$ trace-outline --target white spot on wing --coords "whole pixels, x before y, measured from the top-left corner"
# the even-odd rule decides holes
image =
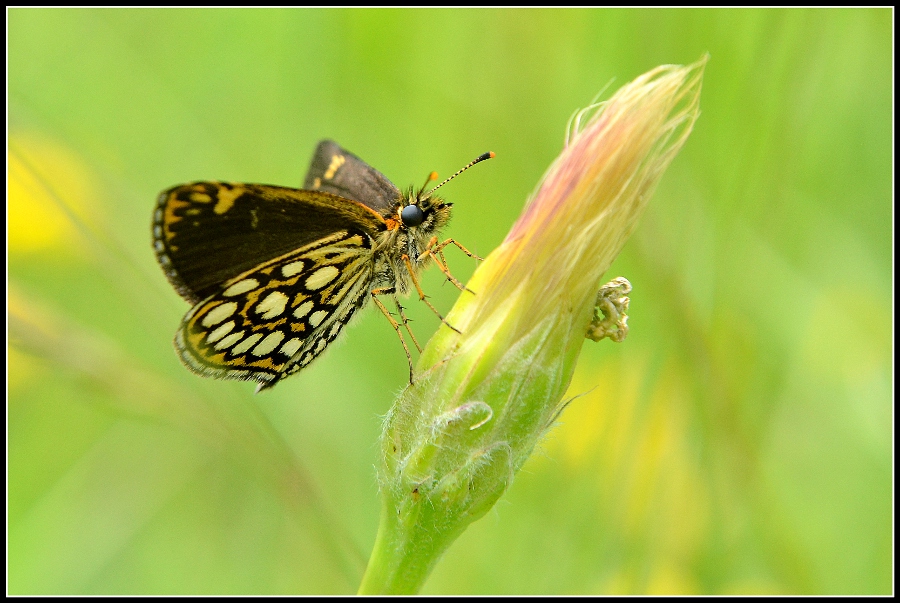
[[[305,285],[308,290],[317,290],[325,286],[338,276],[339,270],[333,266],[324,266],[316,271],[306,279]]]
[[[221,322],[230,316],[236,311],[238,306],[236,302],[228,302],[219,305],[208,312],[206,316],[202,319],[201,324],[205,327],[211,327]]]
[[[296,318],[301,319],[314,307],[314,302],[310,300],[305,302],[296,308],[293,313]]]
[[[296,275],[303,271],[304,267],[304,262],[301,260],[299,260],[286,265],[281,268],[282,275],[286,278]]]
[[[227,336],[218,343],[215,347],[216,350],[221,350],[229,348],[234,344],[238,342],[244,335],[244,331],[238,331],[240,332],[233,333]]]
[[[277,317],[284,312],[287,303],[289,299],[287,295],[278,291],[273,291],[261,302],[258,305],[255,310],[257,313],[261,314],[263,319],[269,319]]]
[[[329,337],[334,337],[340,330],[343,326],[342,322],[336,321],[332,327],[331,328],[329,333]]]
[[[265,356],[272,352],[281,342],[284,337],[284,333],[280,331],[273,331],[267,336],[253,349],[252,354],[256,356]]]
[[[209,333],[206,339],[206,343],[213,343],[221,339],[231,331],[235,326],[235,321],[230,321],[225,323],[218,327],[213,331]]]
[[[262,333],[255,333],[237,345],[232,349],[232,354],[241,354],[245,352],[255,345],[262,337]]]
[[[227,288],[223,293],[224,296],[229,297],[245,293],[254,289],[259,286],[259,282],[255,279],[249,278],[237,282]]]
[[[314,328],[318,326],[324,319],[328,314],[328,312],[324,310],[319,310],[311,315],[309,319],[309,324]]]
[[[300,348],[302,345],[302,340],[298,338],[292,338],[285,343],[281,348],[281,352],[289,357],[293,356]]]

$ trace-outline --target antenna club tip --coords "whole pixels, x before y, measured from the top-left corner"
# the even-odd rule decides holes
[[[489,152],[488,154],[488,158],[492,158],[496,157],[496,154],[493,152]]]
[[[479,162],[495,157],[495,153],[491,152],[488,152],[483,154],[446,179],[442,182],[431,189],[428,194],[431,194],[438,189],[451,180]],[[437,172],[432,172],[426,182],[437,179]]]

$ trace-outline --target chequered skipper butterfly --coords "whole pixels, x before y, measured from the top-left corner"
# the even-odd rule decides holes
[[[472,257],[476,257],[451,238],[439,243],[437,236],[449,220],[451,204],[432,193],[470,166],[494,156],[487,152],[432,189],[411,189],[402,194],[385,176],[332,141],[323,140],[316,149],[303,190],[270,185],[199,182],[172,187],[160,194],[153,218],[153,245],[159,262],[172,285],[193,307],[185,316],[175,336],[174,345],[184,365],[202,376],[259,381],[257,392],[306,367],[335,337],[370,296],[401,338],[413,380],[412,361],[401,331],[401,322],[419,349],[395,294],[406,294],[412,283],[421,298],[440,317],[420,288],[417,275],[432,260],[459,289],[465,289],[449,272],[442,250],[451,243]],[[391,296],[401,318],[398,324],[378,296]],[[432,172],[425,184],[438,177]]]

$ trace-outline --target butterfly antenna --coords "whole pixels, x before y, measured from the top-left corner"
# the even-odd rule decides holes
[[[495,152],[489,152],[481,155],[469,163],[452,175],[430,190],[427,195],[431,195],[435,191],[462,173],[476,164],[488,159],[495,157]],[[431,173],[436,176],[436,173]]]
[[[438,174],[435,170],[428,175],[425,182],[418,192],[417,198],[421,198],[423,193],[429,182],[433,181],[438,179]]]

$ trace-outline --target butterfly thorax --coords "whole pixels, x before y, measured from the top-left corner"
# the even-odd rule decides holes
[[[398,293],[407,294],[410,284],[409,270],[403,256],[408,257],[412,268],[416,275],[429,264],[431,257],[427,255],[421,257],[426,250],[431,239],[439,234],[449,221],[451,204],[436,196],[430,198],[427,192],[423,193],[412,190],[398,200],[393,209],[384,216],[387,228],[379,234],[375,243],[375,286],[380,287],[394,287]],[[413,226],[405,224],[401,216],[402,209],[410,205],[415,205],[421,209],[424,217],[420,224]]]

